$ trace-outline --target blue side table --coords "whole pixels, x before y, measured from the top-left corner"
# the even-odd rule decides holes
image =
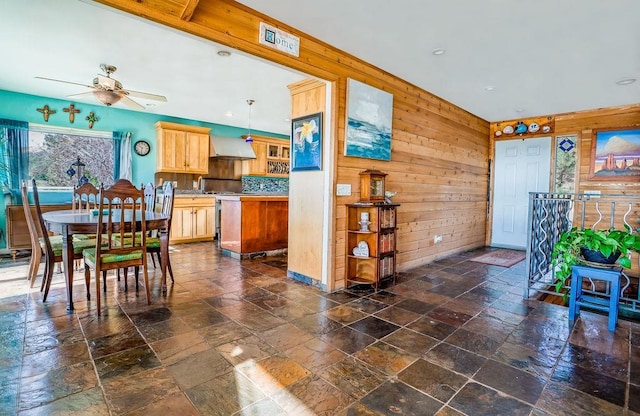
[[[580,312],[580,307],[583,306],[605,312],[608,312],[608,327],[609,331],[615,331],[618,316],[620,291],[621,286],[620,281],[622,271],[622,267],[600,268],[585,266],[573,266],[572,271],[569,308],[569,320],[572,325]],[[609,299],[583,294],[582,287],[583,278],[605,281],[610,284],[610,294]]]

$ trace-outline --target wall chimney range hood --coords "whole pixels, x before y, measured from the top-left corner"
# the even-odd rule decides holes
[[[210,151],[210,157],[234,159],[255,159],[256,156],[250,143],[245,142],[243,139],[217,136],[210,136],[211,140]]]

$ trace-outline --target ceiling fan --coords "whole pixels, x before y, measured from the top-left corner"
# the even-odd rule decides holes
[[[117,68],[111,65],[101,64],[100,68],[106,75],[98,74],[91,85],[42,77],[36,77],[34,78],[76,85],[80,85],[92,89],[92,91],[70,95],[67,97],[83,97],[93,95],[97,100],[106,105],[110,106],[118,102],[120,102],[130,108],[140,110],[146,109],[145,107],[130,98],[128,96],[157,101],[168,102],[165,96],[124,89],[121,82],[111,77],[111,74],[115,72]]]

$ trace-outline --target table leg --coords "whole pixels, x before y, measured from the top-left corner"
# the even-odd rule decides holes
[[[62,234],[62,250],[63,266],[65,277],[67,292],[67,311],[71,313],[74,311],[73,298],[73,262],[74,258],[73,235],[69,233],[68,227],[64,227]]]
[[[169,252],[169,239],[167,229],[168,228],[164,227],[159,230],[159,234],[161,251],[161,260],[162,282],[162,293],[166,295],[167,289],[167,267]]]

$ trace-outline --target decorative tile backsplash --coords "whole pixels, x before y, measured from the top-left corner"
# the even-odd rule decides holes
[[[254,176],[242,176],[242,193],[255,193],[278,194],[288,194],[289,190],[289,179],[287,178],[266,177]]]

